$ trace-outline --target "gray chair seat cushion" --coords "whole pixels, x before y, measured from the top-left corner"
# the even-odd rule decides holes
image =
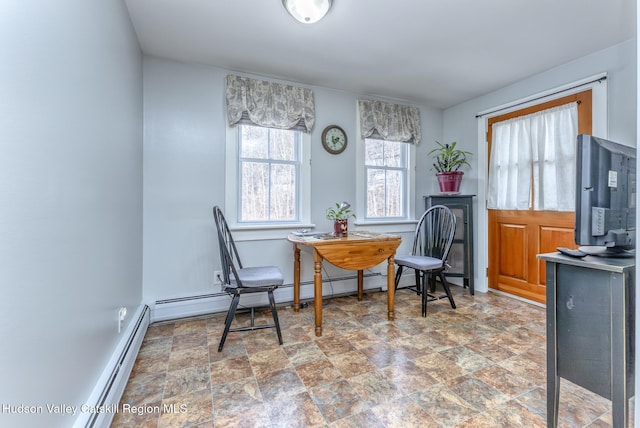
[[[280,286],[283,284],[284,280],[282,273],[278,267],[272,266],[261,266],[259,267],[250,267],[239,269],[237,273],[241,282],[244,287],[251,287]]]
[[[429,270],[437,269],[443,267],[442,260],[436,258],[425,256],[404,255],[400,255],[395,257],[395,262],[396,264],[411,268],[422,271]]]

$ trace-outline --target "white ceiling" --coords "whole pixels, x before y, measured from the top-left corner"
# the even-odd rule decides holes
[[[326,17],[316,24],[308,25],[297,22],[285,11],[280,0],[125,0],[143,52],[148,55],[216,66],[226,69],[296,82],[445,108],[500,88],[556,66],[635,37],[636,19],[636,0],[336,0]]]

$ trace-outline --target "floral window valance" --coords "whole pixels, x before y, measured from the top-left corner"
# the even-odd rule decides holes
[[[359,110],[361,134],[363,138],[369,138],[412,143],[417,144],[421,138],[421,134],[420,113],[418,108],[379,101],[360,99],[358,102]]]
[[[261,126],[282,129],[300,129],[308,133],[312,130],[315,120],[314,94],[311,89],[258,80],[232,75],[228,75],[226,93],[228,124],[232,126],[244,119]]]

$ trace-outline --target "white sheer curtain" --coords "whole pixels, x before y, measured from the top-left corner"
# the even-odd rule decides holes
[[[575,161],[578,119],[577,121],[577,103],[570,104],[543,111],[532,115],[532,141],[534,141],[533,163],[534,199],[534,210],[571,211],[575,210]]]
[[[488,208],[493,209],[526,210],[530,208],[531,190],[531,152],[530,121],[526,120],[511,119],[506,121],[493,124],[493,138],[490,159],[488,199]]]
[[[571,103],[524,116],[493,124],[493,138],[489,170],[488,209],[527,210],[532,206],[532,196],[534,210],[569,211],[575,210],[575,149],[577,134],[577,104]]]

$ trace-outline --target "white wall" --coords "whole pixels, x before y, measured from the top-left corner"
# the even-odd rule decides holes
[[[224,83],[226,75],[235,72],[213,67],[187,64],[149,57],[144,57],[144,300],[149,303],[163,299],[219,292],[214,285],[213,273],[219,266],[211,209],[214,204],[224,206],[224,166],[225,122]],[[635,41],[630,41],[548,71],[487,95],[442,111],[421,105],[423,140],[418,149],[415,203],[416,214],[423,209],[423,195],[437,192],[437,184],[426,153],[437,139],[443,142],[458,141],[462,148],[474,151],[473,168],[466,170],[461,192],[476,194],[484,182],[478,175],[478,145],[476,114],[481,111],[574,81],[604,71],[609,72],[609,137],[615,139],[635,139]],[[315,94],[317,118],[312,137],[312,220],[321,231],[330,227],[324,216],[325,208],[339,200],[355,201],[355,170],[356,100],[363,95],[310,86]],[[290,245],[284,240],[242,242],[240,246],[246,263],[270,263],[280,266],[285,274],[285,283],[292,281],[292,259]],[[345,129],[350,139],[348,149],[339,156],[328,155],[319,144],[320,133],[328,124],[338,124]],[[476,266],[476,283],[483,284],[484,267]],[[303,281],[311,278],[312,268],[303,264]],[[405,244],[412,238],[405,234],[402,251],[409,251]],[[290,293],[280,292],[280,299],[290,299]],[[481,234],[476,226],[476,243]],[[476,198],[476,225],[479,203]]]
[[[149,57],[144,57],[144,111],[145,125],[144,148],[144,300],[149,303],[162,299],[216,292],[220,287],[214,287],[213,271],[220,268],[211,209],[215,204],[224,207],[226,113],[224,89],[226,75],[235,72],[218,68],[187,64]],[[315,95],[316,121],[311,137],[312,145],[312,221],[321,230],[329,230],[331,226],[325,218],[325,209],[340,200],[355,201],[356,102],[362,95],[312,86]],[[239,244],[245,264],[266,263],[279,265],[285,274],[285,282],[292,282],[292,248],[284,238],[279,240],[243,242]],[[424,142],[418,150],[418,170],[423,171],[428,162],[425,154],[431,143],[442,136],[442,111],[420,105]],[[338,124],[348,133],[349,141],[346,151],[337,156],[326,153],[319,142],[322,131],[329,124]],[[423,207],[422,195],[432,190],[433,174],[419,173],[416,182],[416,212]],[[303,259],[303,280],[311,279],[312,269]],[[278,300],[292,298],[280,289]]]
[[[46,404],[84,405],[119,340],[116,318],[118,307],[126,306],[132,315],[142,300],[142,57],[123,2],[111,0],[63,0],[57,1],[3,0],[0,15],[0,200],[0,341],[0,406],[43,406],[41,414],[22,415],[0,409],[0,426],[25,427],[70,427],[76,417],[49,414]]]
[[[487,150],[486,145],[478,146],[478,122],[475,116],[480,112],[564,85],[603,72],[607,72],[608,98],[608,139],[634,146],[636,141],[636,90],[637,86],[636,43],[634,39],[584,57],[534,76],[504,88],[450,108],[444,111],[444,141],[456,140],[466,149],[478,154]],[[476,198],[475,221],[475,240],[476,279],[477,289],[487,291],[484,262],[486,246],[486,226],[483,222],[480,210],[484,210],[485,203]],[[474,156],[472,169],[465,173],[465,184],[471,187],[473,193],[480,194],[482,187],[486,186],[486,178],[477,176],[480,170],[478,163],[479,156]]]

